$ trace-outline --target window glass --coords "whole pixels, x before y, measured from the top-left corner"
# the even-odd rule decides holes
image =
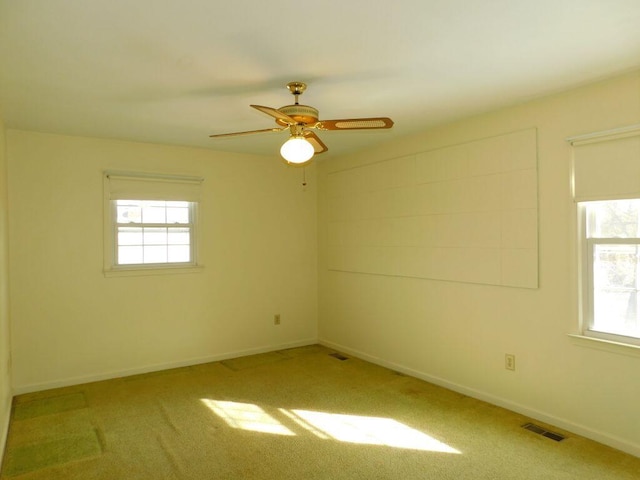
[[[115,213],[116,223],[114,227],[115,238],[116,266],[121,265],[184,264],[194,264],[193,229],[193,209],[195,204],[189,202],[167,201],[115,200]]]
[[[587,217],[588,231],[588,237],[593,238],[634,238],[639,236],[639,230],[640,200],[617,200],[613,201],[593,202],[586,202],[588,213]]]
[[[627,343],[631,339],[640,339],[640,230],[640,199],[597,202],[585,202],[581,204],[585,214],[586,230],[584,251],[588,275],[584,295],[587,299],[585,317],[586,334],[600,333],[615,336],[619,335],[627,338],[604,337]]]
[[[167,223],[179,223],[184,224],[189,223],[189,210],[188,205],[181,207],[167,207],[166,212],[167,217],[166,219]],[[175,201],[171,203],[176,203]]]
[[[142,220],[142,209],[140,203],[142,202],[139,202],[132,204],[126,201],[118,201],[117,210],[117,223],[140,223]]]
[[[592,327],[594,330],[632,336],[640,336],[640,331],[638,321],[638,273],[639,245],[616,245],[599,244],[594,246],[593,253],[594,272],[593,305],[593,323]]]

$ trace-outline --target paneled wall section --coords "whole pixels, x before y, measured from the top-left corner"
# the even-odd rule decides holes
[[[538,274],[537,141],[535,128],[393,159],[329,174],[328,182],[329,210],[328,226],[329,266],[331,270],[530,288],[538,288]]]

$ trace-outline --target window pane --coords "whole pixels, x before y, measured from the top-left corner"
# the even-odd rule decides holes
[[[598,331],[636,337],[640,337],[639,307],[638,303],[639,270],[639,245],[609,244],[594,244],[593,273],[594,290],[593,295],[593,320],[592,329]]]
[[[153,263],[167,263],[167,246],[145,246],[144,249],[144,264]]]
[[[118,245],[142,245],[143,241],[142,228],[136,227],[133,228],[129,227],[118,227]]]
[[[176,223],[182,223],[186,224],[189,223],[189,207],[168,207],[166,213],[166,222],[171,224]]]
[[[170,245],[168,248],[168,262],[190,262],[190,247],[187,245]]]
[[[144,228],[144,245],[167,245],[167,229],[159,227],[160,228],[150,228],[146,227],[148,228]]]
[[[190,245],[190,230],[187,228],[169,228],[168,237],[168,245]]]
[[[119,200],[117,206],[117,223],[137,223],[141,222],[142,214],[142,210],[140,202],[136,202],[126,201]]]
[[[195,204],[189,202],[169,201],[115,200],[116,221],[115,238],[118,255],[117,264],[122,265],[176,263],[192,263],[192,219],[191,210]],[[129,226],[130,222],[136,225]]]
[[[123,265],[135,264],[139,264],[143,263],[143,250],[142,246],[119,246],[118,249],[118,264]]]
[[[166,223],[166,208],[163,206],[157,205],[158,202],[146,202],[142,209],[142,221],[145,223]]]
[[[636,199],[630,200],[623,200],[596,202],[591,202],[587,203],[587,219],[588,237],[593,238],[632,238],[640,236],[639,224],[640,206],[640,200]]]

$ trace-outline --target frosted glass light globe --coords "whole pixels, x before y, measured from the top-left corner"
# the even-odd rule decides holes
[[[304,163],[311,159],[315,152],[313,145],[305,139],[301,137],[292,137],[284,143],[280,150],[281,156],[288,162],[296,164]]]

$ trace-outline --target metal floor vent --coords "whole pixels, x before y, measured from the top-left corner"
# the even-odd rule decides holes
[[[338,359],[339,360],[343,361],[348,359],[349,358],[337,352],[336,352],[334,353],[328,354],[331,356]]]
[[[566,437],[558,433],[548,431],[541,427],[537,425],[530,423],[521,426],[528,430],[556,441],[559,442],[565,439]]]

